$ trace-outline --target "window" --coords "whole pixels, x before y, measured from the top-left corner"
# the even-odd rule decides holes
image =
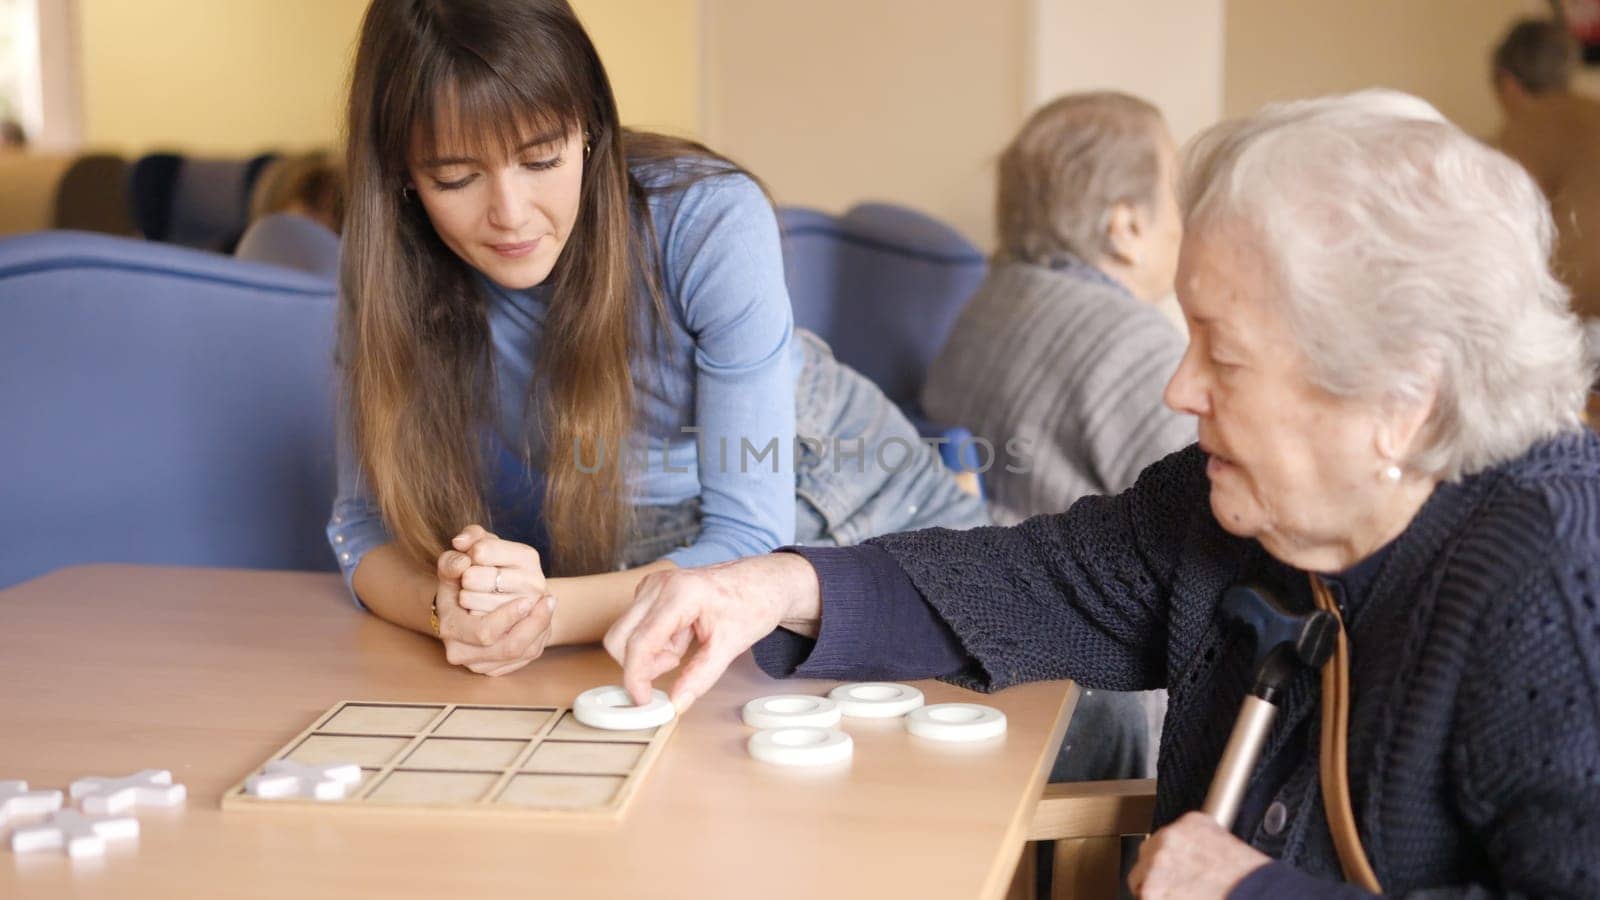
[[[41,129],[42,121],[36,0],[0,0],[0,120],[13,120],[21,124],[27,134],[37,134]]]

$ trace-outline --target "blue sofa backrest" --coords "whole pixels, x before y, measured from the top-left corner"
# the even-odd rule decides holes
[[[951,227],[911,209],[886,204],[863,204],[838,217],[811,209],[792,207],[779,209],[787,283],[797,324],[819,334],[830,344],[839,359],[873,380],[892,400],[909,410],[914,407],[927,371],[945,341],[960,312],[987,274],[987,261],[980,251]]]
[[[67,565],[95,561],[327,570],[335,568],[323,532],[334,489],[334,291],[330,282],[301,273],[161,244],[76,232],[38,232],[0,241],[0,424],[0,587]]]

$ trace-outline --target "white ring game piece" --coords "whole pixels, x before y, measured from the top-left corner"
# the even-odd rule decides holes
[[[837,729],[814,727],[790,727],[759,731],[748,740],[747,749],[751,756],[759,761],[782,766],[820,766],[849,761],[853,752],[853,741],[849,735]]]
[[[1003,712],[988,706],[965,703],[945,703],[925,706],[908,713],[905,722],[907,731],[916,736],[945,742],[968,742],[986,740],[1003,735],[1007,728],[1007,719]]]
[[[791,727],[818,727],[827,728],[839,724],[842,714],[837,703],[829,698],[798,694],[786,694],[758,698],[750,701],[743,707],[742,718],[745,725],[759,729],[769,729]]]
[[[864,682],[840,685],[830,692],[829,697],[837,702],[844,716],[860,718],[892,718],[902,716],[924,704],[924,694],[916,688],[902,684],[878,682]]]
[[[675,711],[665,692],[654,689],[652,701],[642,706],[636,706],[623,687],[614,685],[594,688],[580,694],[573,703],[573,714],[580,723],[598,729],[623,731],[642,730],[658,727],[674,719]]]

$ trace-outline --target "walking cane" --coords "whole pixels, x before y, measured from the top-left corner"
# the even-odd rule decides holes
[[[1329,613],[1319,610],[1297,613],[1287,610],[1279,598],[1262,586],[1233,586],[1226,591],[1219,608],[1226,620],[1246,627],[1254,638],[1255,681],[1244,701],[1202,809],[1225,829],[1231,829],[1249,780],[1276,715],[1280,691],[1300,666],[1319,670],[1332,653],[1339,625]]]

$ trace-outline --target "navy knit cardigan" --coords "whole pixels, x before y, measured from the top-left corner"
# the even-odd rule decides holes
[[[1440,897],[1600,897],[1600,440],[1585,430],[1546,440],[1515,460],[1455,483],[1441,484],[1387,554],[1358,607],[1347,611],[1353,661],[1349,761],[1353,803],[1363,843],[1387,895]],[[1063,514],[1037,517],[1012,528],[922,531],[884,537],[831,555],[820,569],[824,621],[817,645],[781,630],[757,646],[757,659],[770,673],[821,677],[942,676],[978,690],[997,690],[1023,681],[1069,678],[1091,688],[1126,691],[1166,688],[1171,692],[1158,765],[1157,828],[1200,806],[1252,676],[1250,641],[1221,622],[1215,608],[1225,587],[1249,579],[1275,584],[1296,603],[1310,606],[1306,575],[1273,559],[1255,542],[1224,533],[1211,513],[1204,455],[1192,446],[1154,465],[1122,496],[1085,498]],[[1249,842],[1283,863],[1256,872],[1240,894],[1366,896],[1342,881],[1317,782],[1320,681],[1307,671],[1291,682],[1262,758],[1299,755],[1276,798],[1290,810],[1286,826],[1274,837],[1256,827]],[[905,594],[927,615],[943,638],[909,627],[896,645],[883,615],[907,622]],[[925,660],[950,659],[939,643],[955,648],[959,671],[915,671]],[[855,629],[876,616],[885,627]]]

